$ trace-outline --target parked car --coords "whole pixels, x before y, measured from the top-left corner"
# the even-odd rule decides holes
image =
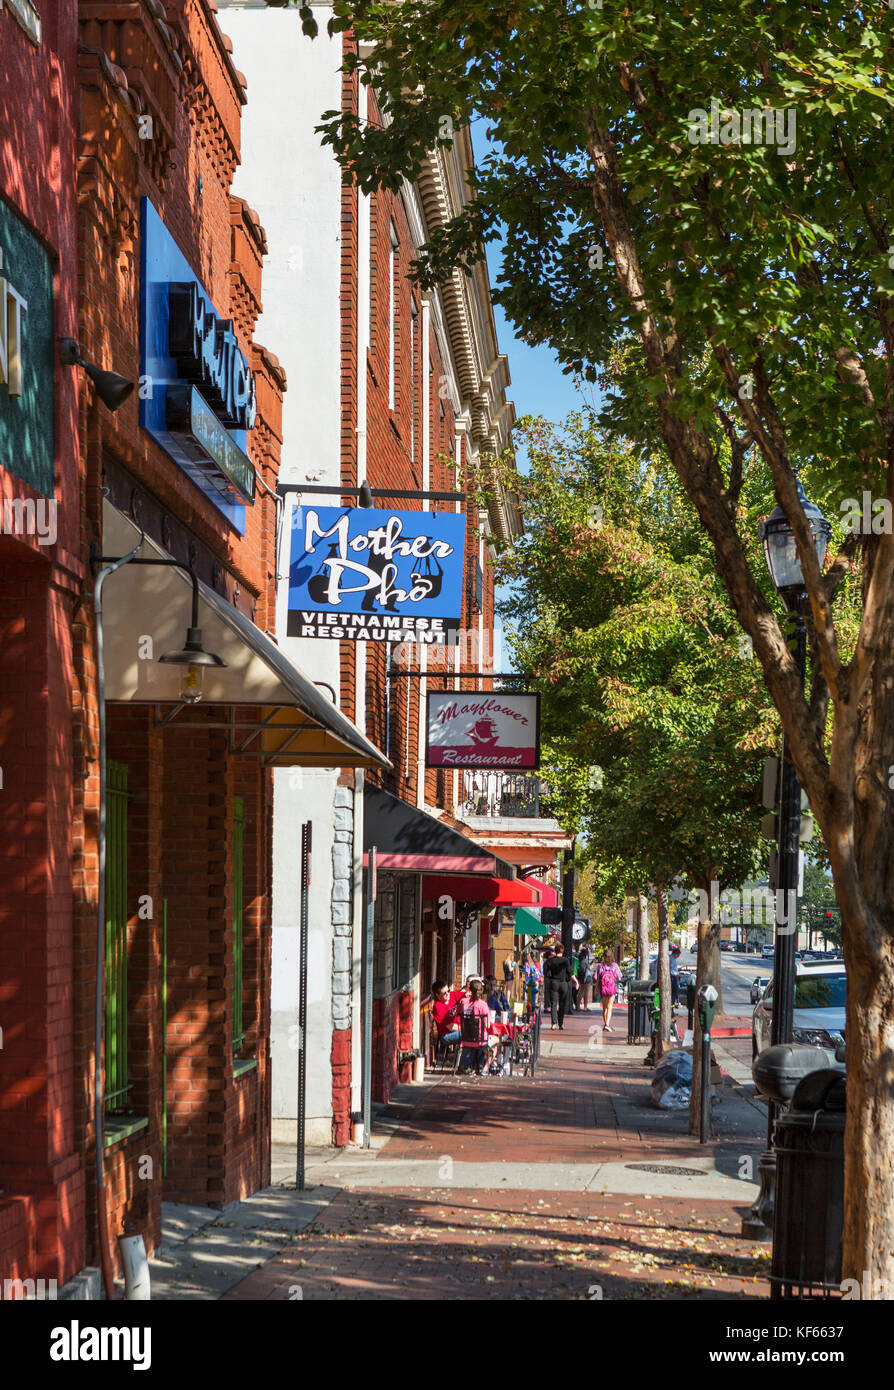
[[[761,956],[765,959],[772,959],[775,954],[775,944],[764,944],[761,949]]]
[[[835,1063],[835,1049],[844,1041],[846,976],[841,963],[823,961],[814,963],[802,962],[796,964],[795,994],[793,1024],[793,1042],[817,1047],[827,1054],[829,1066]],[[755,1007],[752,1019],[753,1059],[770,1044],[773,1001],[773,982],[771,979]]]
[[[750,991],[750,1000],[752,1004],[756,1004],[759,1000],[763,992],[772,977],[768,976],[756,976],[752,983]]]

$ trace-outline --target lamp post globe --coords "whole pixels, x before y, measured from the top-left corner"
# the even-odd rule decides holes
[[[766,520],[758,526],[758,535],[763,544],[766,564],[775,588],[789,609],[805,594],[805,585],[793,529],[783,509],[777,505]],[[832,533],[832,526],[817,506],[808,499],[799,478],[797,484],[798,495],[811,531],[820,568],[823,564],[828,543]]]

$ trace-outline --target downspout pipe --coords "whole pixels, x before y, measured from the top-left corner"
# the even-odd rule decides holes
[[[142,531],[139,541],[132,551],[104,567],[96,576],[94,588],[94,604],[96,619],[96,643],[99,743],[98,879],[94,1040],[94,1116],[97,1199],[97,1233],[102,1275],[106,1298],[114,1302],[116,1295],[109,1243],[109,1233],[104,1174],[104,1116],[105,1094],[102,1054],[104,1011],[105,939],[106,815],[106,726],[102,602],[102,592],[105,581],[109,576],[135,558],[143,544],[144,536]]]

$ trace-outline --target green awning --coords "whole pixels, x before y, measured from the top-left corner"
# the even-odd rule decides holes
[[[514,935],[535,936],[547,936],[555,929],[541,923],[537,910],[532,910],[521,906],[516,909]]]

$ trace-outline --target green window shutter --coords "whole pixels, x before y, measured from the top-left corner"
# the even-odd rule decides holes
[[[233,1051],[237,1056],[244,1043],[243,995],[244,899],[244,805],[242,797],[234,799],[233,844],[233,948],[234,970],[233,1027]]]
[[[107,789],[106,808],[106,875],[105,898],[106,920],[105,953],[105,1041],[106,1109],[111,1112],[125,1109],[129,1090],[127,1058],[127,868],[128,864],[127,837],[128,768],[125,764],[109,761],[106,768]]]

